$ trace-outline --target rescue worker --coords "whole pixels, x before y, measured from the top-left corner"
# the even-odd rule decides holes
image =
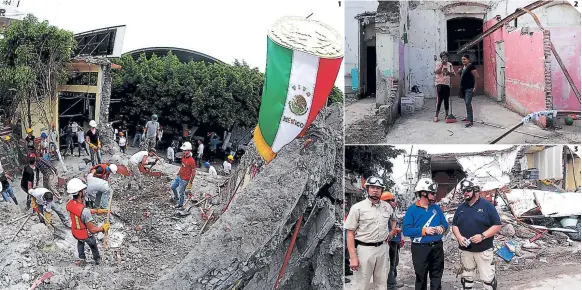
[[[177,203],[175,207],[177,209],[183,208],[185,197],[185,189],[190,190],[192,187],[192,183],[196,174],[196,163],[192,157],[192,144],[189,142],[184,142],[180,149],[181,149],[183,154],[181,160],[182,165],[179,171],[178,175],[171,185],[171,189],[174,195],[172,200]]]
[[[94,177],[102,179],[108,181],[110,176],[110,174],[116,174],[118,169],[116,164],[97,164],[90,169],[90,174],[93,174]]]
[[[431,178],[421,178],[414,189],[419,198],[417,202],[413,204],[408,208],[403,220],[403,232],[404,236],[410,237],[412,242],[411,247],[412,260],[416,278],[415,285],[415,290],[427,290],[427,274],[430,278],[430,290],[442,290],[441,281],[444,269],[444,255],[442,237],[448,226],[446,219],[440,207],[436,204],[436,194],[438,185]]]
[[[355,272],[355,277],[356,289],[361,290],[373,289],[376,290],[383,290],[387,289],[388,265],[387,247],[385,243],[397,235],[399,230],[396,226],[396,220],[392,207],[380,199],[384,187],[383,179],[372,176],[367,179],[365,183],[365,187],[368,194],[368,198],[353,205],[349,211],[344,227],[347,231],[347,244],[350,260],[350,269]],[[388,232],[389,222],[394,230]],[[373,282],[370,286],[370,280],[373,276]]]
[[[205,168],[209,169],[208,170],[208,174],[212,176],[216,176],[218,175],[216,170],[214,166],[212,166],[209,162],[205,162],[204,164]]]
[[[85,207],[84,200],[87,186],[79,178],[72,178],[67,184],[67,192],[73,195],[73,199],[69,201],[66,207],[67,211],[70,213],[72,234],[77,240],[77,246],[79,261],[76,263],[82,267],[85,263],[85,243],[89,246],[92,252],[93,258],[96,264],[100,264],[100,256],[96,241],[94,234],[101,232],[107,232],[110,226],[109,222],[104,223],[101,227],[96,227],[92,215],[93,213],[102,214],[106,214],[107,210],[103,209],[91,210]]]
[[[502,224],[498,213],[494,205],[490,202],[480,197],[480,188],[477,179],[473,178],[465,178],[460,183],[459,189],[463,194],[465,200],[456,210],[452,223],[452,230],[459,244],[461,262],[463,270],[462,274],[461,283],[464,289],[473,289],[475,278],[475,269],[477,269],[486,290],[493,290],[497,289],[497,283],[495,275],[494,248],[493,243],[495,234],[500,231]]]
[[[26,193],[34,187],[35,175],[35,171],[37,170],[36,165],[36,154],[32,153],[28,155],[29,160],[29,164],[25,166],[22,174],[21,183],[21,189]],[[30,195],[27,195],[26,206],[26,211],[30,210],[31,206],[31,200]]]
[[[41,222],[46,225],[52,225],[51,212],[55,212],[58,216],[64,226],[68,228],[67,220],[65,216],[58,208],[53,201],[53,194],[50,189],[44,188],[37,188],[35,189],[31,189],[27,192],[31,197],[33,210],[37,213]]]
[[[230,174],[232,169],[232,163],[234,159],[235,158],[231,155],[228,155],[227,160],[226,159],[223,163],[223,169],[226,174]]]
[[[87,175],[86,203],[87,207],[92,208],[107,208],[109,203],[109,199],[111,190],[108,181],[96,177],[92,174]]]
[[[397,285],[396,281],[397,275],[397,267],[399,263],[399,250],[404,246],[404,242],[403,234],[401,233],[394,236],[389,242],[389,252],[390,266],[388,276],[388,290],[393,290],[402,287],[403,283]],[[382,193],[381,200],[387,202],[391,206],[394,211],[394,215],[397,216],[397,204],[394,195],[388,191]],[[389,224],[389,231],[391,231],[391,224]],[[399,223],[397,220],[397,227],[401,225]]]
[[[119,136],[118,144],[122,153],[126,153],[127,147],[127,140],[125,136],[124,132],[120,132],[119,134],[120,138]]]
[[[146,148],[147,150],[151,149],[155,149],[157,138],[157,137],[160,133],[160,126],[158,122],[157,123],[158,118],[157,114],[153,114],[151,120],[147,122],[143,130],[146,141]]]
[[[53,166],[51,162],[46,160],[42,158],[38,158],[36,164],[36,187],[38,187],[40,179],[40,173],[42,173],[43,187],[49,189],[59,200],[60,198],[59,194],[57,190],[58,186],[58,174],[57,169]]]
[[[85,133],[85,142],[89,145],[90,149],[90,154],[92,166],[101,163],[101,144],[99,132],[96,128],[98,124],[92,119],[89,124],[91,128]]]
[[[9,197],[11,198],[16,205],[18,205],[18,201],[14,194],[14,190],[10,184],[8,179],[12,180],[12,179],[8,174],[4,173],[0,173],[0,185],[2,189],[0,191],[4,200],[9,203]]]
[[[25,138],[26,145],[29,153],[35,153],[35,137],[33,134],[33,130],[30,128],[26,128],[26,132],[27,136]]]
[[[153,148],[148,151],[140,151],[131,156],[129,162],[129,168],[132,173],[132,182],[137,183],[138,188],[141,183],[141,174],[140,167],[142,170],[146,170],[146,165],[151,165],[160,158],[156,154]],[[154,158],[154,161],[148,161],[148,158]],[[131,187],[131,182],[128,186]]]

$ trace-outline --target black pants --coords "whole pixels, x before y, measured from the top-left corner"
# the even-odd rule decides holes
[[[427,290],[427,274],[430,278],[430,290],[442,290],[441,281],[444,269],[444,254],[442,241],[433,243],[425,243],[421,244],[417,243],[413,243],[411,246],[412,259],[416,277],[415,282],[415,290]]]
[[[80,158],[81,154],[81,149],[82,147],[88,156],[90,155],[86,146],[86,143],[84,142],[79,142],[78,145],[78,153]]]
[[[450,86],[446,85],[440,85],[440,84],[436,86],[437,92],[437,105],[436,112],[435,116],[439,117],[438,116],[441,106],[441,105],[444,101],[445,112],[447,116],[448,115],[449,109]]]
[[[26,193],[26,209],[27,211],[30,210],[31,206],[31,196],[32,195],[28,194],[28,189],[22,186],[21,185],[22,190]]]
[[[86,259],[85,251],[85,243],[90,247],[93,257],[94,261],[99,261],[100,259],[100,255],[98,249],[96,240],[94,236],[90,236],[88,239],[84,240],[78,240],[77,247],[78,251],[79,259],[84,260]]]
[[[394,290],[396,289],[397,267],[399,263],[399,243],[395,242],[389,242],[389,250],[390,266],[388,278],[388,290]]]

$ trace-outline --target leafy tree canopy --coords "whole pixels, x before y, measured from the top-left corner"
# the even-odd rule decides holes
[[[361,175],[366,178],[372,176],[377,176],[381,175],[385,181],[385,185],[389,188],[393,187],[394,182],[387,177],[392,172],[393,164],[391,160],[395,158],[399,155],[405,153],[405,151],[389,145],[373,146],[365,145],[359,146],[345,146],[345,169],[346,169]]]

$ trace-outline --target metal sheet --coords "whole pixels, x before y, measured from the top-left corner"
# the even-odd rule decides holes
[[[562,162],[563,146],[553,146],[555,147],[548,148],[542,151],[533,154],[534,162],[534,167],[539,170],[539,180],[550,179],[554,179],[559,180],[563,179],[563,166]]]

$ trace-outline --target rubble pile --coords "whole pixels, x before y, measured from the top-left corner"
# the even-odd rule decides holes
[[[341,128],[343,115],[342,106],[333,105],[323,111],[305,137],[295,140],[281,150],[272,162],[265,165],[257,156],[253,144],[242,158],[239,168],[248,168],[255,163],[261,171],[245,186],[237,192],[228,209],[199,239],[181,263],[155,283],[152,289],[270,289],[275,285],[292,238],[297,221],[301,220],[301,227],[285,272],[279,284],[279,289],[338,289],[342,287],[343,239],[341,227],[343,191],[339,177],[343,174],[343,157]]]

